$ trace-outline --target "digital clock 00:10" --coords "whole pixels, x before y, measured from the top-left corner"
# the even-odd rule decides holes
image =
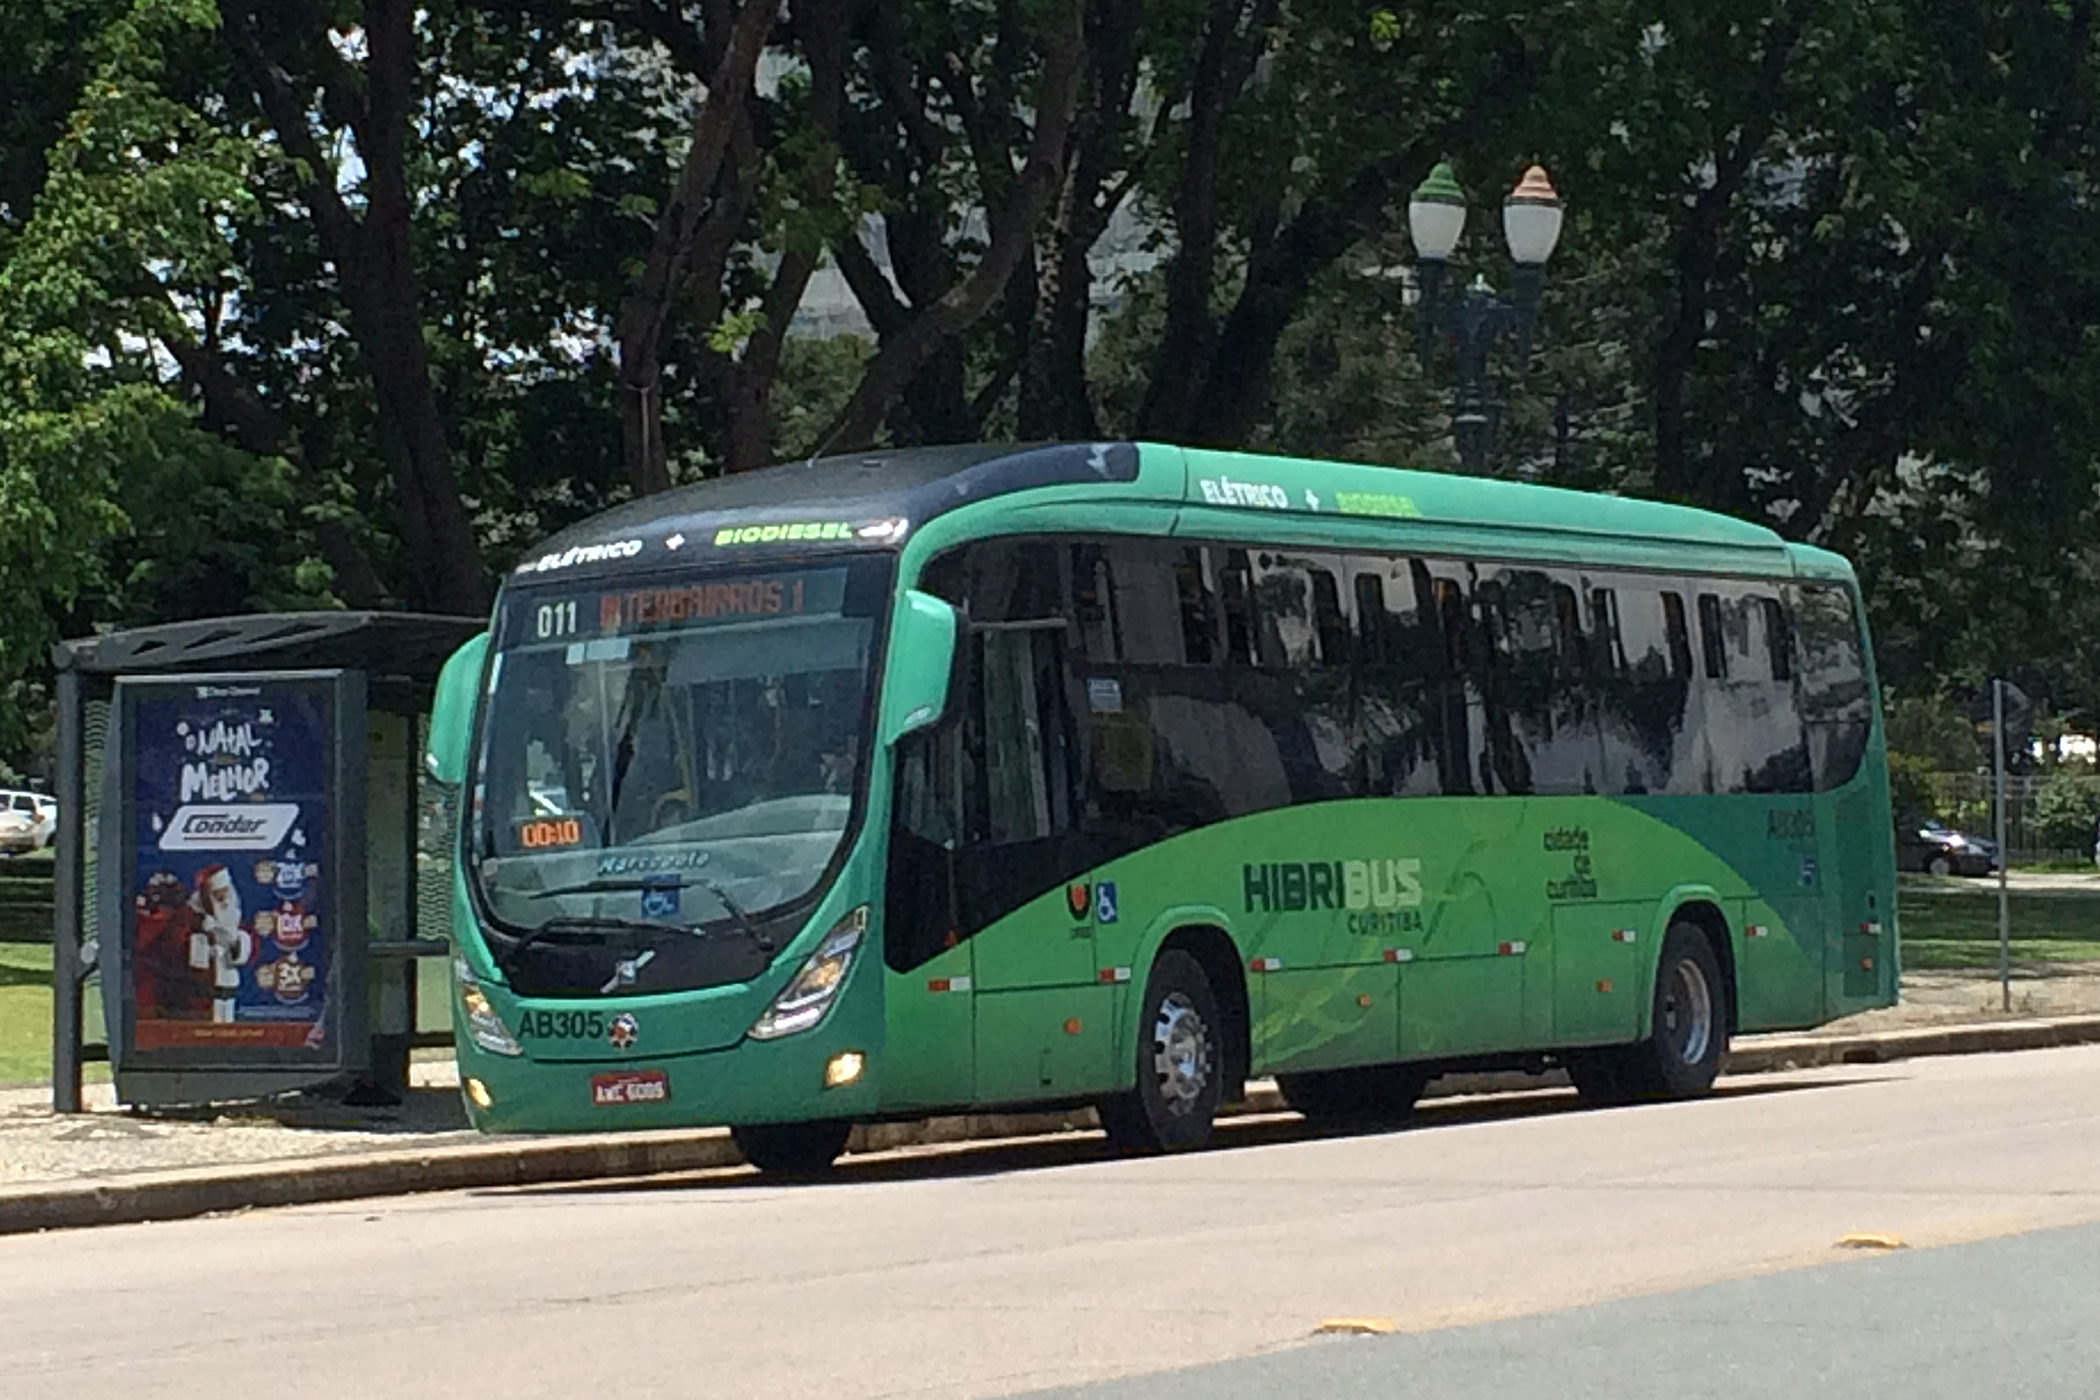
[[[556,818],[536,818],[520,822],[516,829],[518,844],[522,849],[530,851],[566,848],[580,844],[583,838],[582,822],[577,816]]]

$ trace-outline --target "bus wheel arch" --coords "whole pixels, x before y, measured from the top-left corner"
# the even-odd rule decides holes
[[[1226,1009],[1245,1002],[1235,966],[1221,965],[1218,948],[1222,933],[1176,930],[1158,946],[1139,981],[1128,1060],[1132,1086],[1103,1098],[1096,1106],[1111,1146],[1121,1152],[1149,1154],[1202,1148],[1209,1142],[1216,1114],[1233,1090],[1233,1076],[1243,1070],[1243,1011]]]
[[[1222,1031],[1224,1102],[1234,1102],[1244,1097],[1244,1085],[1251,1071],[1251,1019],[1248,989],[1238,950],[1224,930],[1214,925],[1179,926],[1164,939],[1153,955],[1153,962],[1168,949],[1180,949],[1197,960],[1210,984],[1223,1022]]]
[[[1739,989],[1733,942],[1727,921],[1719,906],[1707,899],[1692,899],[1673,908],[1663,924],[1665,935],[1670,927],[1681,923],[1693,925],[1703,933],[1720,971],[1722,998],[1729,1030],[1740,1025]],[[1658,947],[1656,974],[1660,971],[1661,948]]]
[[[1648,1021],[1637,1041],[1570,1052],[1563,1061],[1582,1099],[1604,1105],[1701,1097],[1708,1093],[1725,1062],[1733,1019],[1732,999],[1712,928],[1675,910],[1662,939],[1650,988]]]

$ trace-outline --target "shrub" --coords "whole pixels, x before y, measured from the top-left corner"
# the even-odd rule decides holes
[[[2044,849],[2090,851],[2094,842],[2096,823],[2100,823],[2100,792],[2091,781],[2070,773],[2058,773],[2043,783],[2035,796],[2029,819],[2029,835],[2035,845]]]
[[[1937,770],[1930,758],[1892,750],[1886,755],[1892,808],[1898,815],[1914,815],[1920,817],[1944,817],[1932,777]]]

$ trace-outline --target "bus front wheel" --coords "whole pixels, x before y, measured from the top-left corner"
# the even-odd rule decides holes
[[[842,1121],[809,1122],[732,1126],[732,1140],[750,1165],[767,1174],[807,1176],[827,1171],[845,1148],[851,1125]]]
[[[1147,980],[1138,1037],[1135,1088],[1102,1103],[1098,1110],[1111,1145],[1121,1152],[1154,1153],[1198,1148],[1207,1143],[1223,1093],[1225,1049],[1220,1037],[1224,1025],[1210,981],[1193,955],[1172,947],[1159,955]]]
[[[1731,1021],[1724,978],[1705,932],[1691,923],[1673,923],[1667,931],[1657,971],[1649,1037],[1635,1044],[1571,1054],[1566,1066],[1583,1099],[1604,1104],[1698,1097],[1710,1091],[1726,1055]]]

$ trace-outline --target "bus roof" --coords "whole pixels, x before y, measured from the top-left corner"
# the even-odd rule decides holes
[[[1054,490],[1060,500],[1102,497],[1181,508],[1186,527],[1201,532],[1199,520],[1222,526],[1250,516],[1291,517],[1300,531],[1324,521],[1355,527],[1411,527],[1520,538],[1635,542],[1768,558],[1768,568],[1850,575],[1839,557],[1787,542],[1765,526],[1690,507],[1453,474],[1125,442],[948,446],[835,456],[710,480],[629,503],[562,532],[517,567],[517,576],[553,571],[622,572],[667,563],[666,554],[753,556],[782,549],[888,548],[935,516],[1011,493]]]

